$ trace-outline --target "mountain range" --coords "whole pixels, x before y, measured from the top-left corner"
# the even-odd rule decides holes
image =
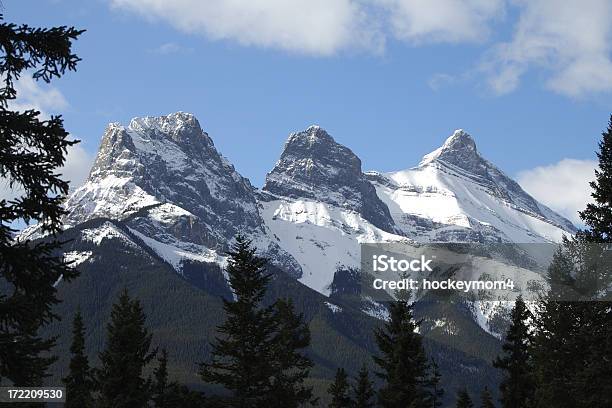
[[[314,340],[309,352],[317,364],[312,381],[322,391],[338,365],[354,373],[375,349],[371,333],[387,316],[384,302],[346,295],[359,272],[361,243],[405,242],[410,243],[449,242],[538,244],[555,242],[576,231],[571,222],[534,199],[507,175],[480,155],[473,137],[458,129],[435,151],[426,155],[416,167],[389,173],[363,171],[360,158],[317,125],[290,135],[279,158],[260,189],[253,187],[216,148],[193,114],[178,112],[166,116],[135,118],[126,126],[112,122],[106,129],[88,179],[66,199],[64,254],[82,274],[74,283],[57,283],[63,302],[57,309],[62,316],[69,316],[78,305],[90,324],[88,349],[94,360],[102,345],[107,314],[118,292],[125,286],[143,301],[156,340],[176,356],[170,372],[182,381],[197,384],[195,364],[206,357],[214,331],[223,315],[220,298],[232,296],[224,275],[225,253],[237,233],[250,237],[260,254],[269,258],[274,277],[269,296],[290,296],[309,321]],[[449,390],[465,385],[476,391],[485,385],[496,389],[497,374],[489,363],[499,350],[500,329],[496,329],[491,314],[485,316],[468,302],[431,306],[423,298],[415,307],[428,350],[440,363]],[[69,317],[51,328],[49,333],[61,333],[69,328]],[[30,227],[21,237],[40,238],[35,227]],[[55,376],[61,376],[67,361],[61,358]],[[63,339],[59,346],[68,349]]]

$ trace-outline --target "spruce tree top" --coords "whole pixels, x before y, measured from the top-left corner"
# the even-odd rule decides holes
[[[592,239],[601,242],[612,242],[612,116],[611,114],[607,128],[602,134],[602,139],[599,144],[598,161],[598,168],[595,172],[595,181],[589,183],[593,190],[592,195],[594,202],[588,204],[586,209],[579,213],[581,218],[589,228]]]
[[[456,408],[473,408],[473,403],[470,396],[466,389],[461,389],[463,390],[460,390],[457,397]]]

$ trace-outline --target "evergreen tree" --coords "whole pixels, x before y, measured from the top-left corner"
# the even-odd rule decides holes
[[[389,305],[390,319],[383,326],[375,332],[375,339],[379,348],[380,356],[373,357],[380,370],[376,374],[385,382],[378,393],[379,404],[384,408],[404,408],[413,404],[418,407],[423,406],[426,396],[425,384],[427,371],[427,361],[421,338],[415,331],[418,325],[413,318],[411,305],[405,300],[406,296],[400,296],[398,300]]]
[[[609,251],[604,251],[603,245],[612,242],[612,134],[612,115],[607,130],[603,132],[598,154],[599,164],[595,180],[591,184],[593,201],[580,215],[588,229],[577,233],[574,237],[565,239],[555,255],[549,269],[550,290],[539,309],[533,350],[536,372],[537,389],[535,395],[537,406],[568,406],[577,407],[612,406],[612,365],[609,360],[612,353],[612,310],[609,301],[612,297],[609,291],[611,280]]]
[[[444,394],[444,390],[441,386],[441,374],[437,363],[432,357],[430,368],[430,374],[428,378],[426,383],[427,391],[425,403],[424,407],[433,408],[440,408],[442,405],[442,399]]]
[[[535,331],[530,352],[533,358],[535,385],[535,406],[541,407],[566,406],[576,407],[575,394],[570,385],[580,365],[578,358],[581,352],[578,348],[577,338],[578,330],[578,316],[579,302],[563,301],[570,293],[573,282],[573,264],[562,245],[558,248],[548,269],[549,293],[540,303],[535,320]]]
[[[311,360],[300,351],[306,348],[310,343],[310,332],[308,326],[304,322],[303,315],[295,313],[292,301],[280,299],[274,305],[273,319],[275,324],[275,332],[270,345],[272,351],[271,362],[273,366],[273,373],[271,383],[271,389],[268,394],[266,406],[270,408],[276,407],[281,408],[291,408],[300,406],[304,403],[313,401],[312,388],[304,385],[304,381],[308,376],[312,364]]]
[[[239,235],[229,254],[227,271],[234,296],[234,301],[223,301],[227,319],[217,330],[221,334],[212,344],[212,356],[211,361],[200,364],[200,376],[205,382],[221,384],[233,393],[232,404],[237,407],[280,407],[287,408],[296,407],[308,402],[314,402],[311,387],[303,385],[313,364],[302,352],[310,343],[310,332],[302,314],[296,314],[291,300],[280,299],[269,306],[264,306],[263,301],[271,275],[265,273],[266,260],[256,256],[250,241]]]
[[[582,347],[583,363],[583,369],[578,373],[576,381],[580,389],[579,404],[584,407],[597,405],[612,406],[612,371],[612,290],[612,275],[610,250],[602,251],[603,245],[612,243],[612,114],[609,119],[607,130],[602,133],[602,139],[599,144],[598,161],[598,168],[595,173],[596,179],[591,183],[593,203],[588,204],[586,209],[579,214],[582,220],[589,229],[581,233],[591,245],[603,255],[600,262],[602,266],[596,268],[594,288],[598,292],[591,296],[595,301],[581,303],[581,315],[583,323],[580,328],[580,338],[588,339],[586,347]],[[586,258],[590,260],[597,257],[592,255],[592,249]]]
[[[355,408],[374,408],[374,398],[376,394],[374,390],[372,381],[370,379],[369,372],[365,364],[364,364],[360,370],[356,379],[356,384],[353,388],[353,392],[355,396],[355,400],[354,405]]]
[[[154,379],[152,386],[152,400],[156,408],[167,408],[168,381],[167,361],[167,350],[162,348],[161,354],[158,358],[158,365],[153,373]]]
[[[68,191],[68,185],[56,171],[64,165],[68,147],[78,142],[69,140],[60,116],[52,116],[49,120],[40,119],[40,112],[33,110],[22,112],[11,109],[13,100],[17,97],[15,83],[24,72],[33,72],[33,79],[48,82],[63,75],[68,70],[75,70],[79,59],[71,50],[72,44],[82,32],[73,28],[59,27],[44,29],[5,23],[0,14],[0,80],[3,85],[0,89],[0,178],[16,191],[17,197],[11,200],[0,199],[0,331],[0,382],[5,378],[17,386],[40,386],[50,364],[55,360],[49,353],[55,342],[55,338],[41,338],[38,334],[40,328],[59,317],[51,310],[58,301],[54,284],[61,276],[67,281],[75,277],[76,273],[57,252],[61,245],[54,237],[61,229],[61,219],[64,213],[61,203]],[[34,244],[28,240],[14,240],[11,225],[19,221],[39,223],[39,232],[51,235],[45,242]]]
[[[111,313],[111,321],[107,327],[107,337],[105,348],[100,354],[101,367],[96,375],[100,393],[99,405],[103,407],[124,408],[137,408],[146,407],[149,399],[150,383],[143,378],[143,369],[154,357],[157,351],[150,351],[152,337],[145,325],[146,317],[138,300],[132,300],[125,289],[120,296],[118,302],[113,305]]]
[[[496,359],[493,363],[494,367],[504,370],[504,377],[500,385],[501,399],[503,408],[519,408],[526,407],[533,398],[534,387],[532,373],[532,361],[530,356],[531,336],[528,325],[532,317],[521,296],[518,296],[511,314],[511,323],[506,336],[505,342],[502,348],[504,355]]]
[[[173,382],[169,383],[164,406],[167,408],[192,408],[213,407],[206,400],[203,393],[189,389],[187,386]]]
[[[589,233],[595,242],[612,242],[612,114],[609,120],[607,129],[602,134],[602,139],[599,145],[598,160],[598,168],[595,172],[596,180],[590,183],[591,188],[593,189],[592,196],[594,203],[589,203],[584,211],[580,212],[580,216],[583,221],[589,228]]]
[[[271,275],[264,273],[265,260],[256,256],[250,241],[241,236],[237,236],[236,241],[228,255],[227,273],[234,296],[234,301],[223,300],[227,319],[217,330],[221,334],[212,344],[211,361],[200,364],[200,375],[204,382],[220,384],[233,393],[233,407],[247,408],[264,406],[270,390],[270,379],[276,374],[274,365],[272,344],[271,340],[275,333],[274,308],[261,305]]]
[[[69,367],[69,375],[63,379],[66,389],[66,399],[65,408],[88,408],[93,406],[93,399],[92,395],[93,387],[93,381],[91,376],[91,372],[87,356],[85,352],[85,330],[80,310],[77,310],[73,323],[73,338],[70,350],[72,356]]]
[[[460,390],[458,394],[456,404],[456,408],[473,408],[473,403],[466,389],[465,388],[461,390]]]
[[[161,355],[158,358],[158,365],[153,373],[153,379],[151,387],[151,400],[155,408],[199,408],[205,406],[205,400],[203,394],[191,390],[185,386],[174,382],[170,382],[168,378],[168,371],[167,367],[168,361],[168,357],[166,349],[162,349]]]
[[[491,394],[488,389],[489,388],[485,387],[482,392],[481,395],[481,403],[480,407],[483,408],[495,408]]]
[[[350,408],[353,403],[349,394],[349,388],[348,377],[345,370],[342,368],[338,368],[336,372],[335,378],[333,382],[328,389],[328,392],[332,398],[328,408]]]

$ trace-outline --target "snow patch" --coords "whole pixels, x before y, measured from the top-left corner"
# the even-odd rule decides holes
[[[323,303],[335,314],[340,312],[343,310],[342,307],[326,301],[326,302]]]
[[[70,264],[70,267],[75,267],[81,264],[89,259],[92,255],[92,251],[71,251],[64,254],[64,261]]]
[[[145,235],[135,230],[130,228],[131,232],[138,237],[158,255],[173,267],[177,273],[182,274],[182,268],[185,260],[190,260],[199,262],[219,264],[223,269],[226,263],[226,258],[218,255],[215,251],[199,245],[191,244],[187,244],[190,250],[165,243],[160,242]]]
[[[138,246],[125,234],[121,231],[112,223],[107,221],[98,228],[90,229],[86,229],[81,232],[82,239],[85,241],[91,242],[98,246],[106,239],[117,239],[121,240],[128,245],[134,247]]]

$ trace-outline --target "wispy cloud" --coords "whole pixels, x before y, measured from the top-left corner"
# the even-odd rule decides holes
[[[347,48],[363,48],[371,50],[381,47],[381,38],[361,6],[354,0],[252,0],[244,1],[210,0],[109,0],[114,8],[137,13],[149,19],[164,21],[184,32],[202,34],[214,40],[233,40],[243,45],[279,49],[306,54],[323,56],[330,55]]]
[[[437,73],[432,75],[427,82],[429,87],[436,92],[446,86],[452,85],[457,81],[457,77],[449,74],[441,73]]]
[[[66,162],[64,167],[60,168],[57,172],[62,174],[62,179],[70,182],[70,187],[71,191],[83,184],[87,177],[91,168],[93,162],[94,156],[77,144],[68,148],[68,153],[66,157]],[[23,188],[19,185],[14,185],[11,189],[8,178],[0,178],[0,200],[11,200],[21,196],[23,193]]]
[[[501,94],[511,92],[517,88],[523,75],[533,68],[544,69],[549,75],[545,85],[551,90],[572,97],[583,97],[594,93],[612,91],[612,24],[612,3],[608,0],[559,1],[555,0],[522,0],[517,2],[520,8],[519,18],[511,41],[496,44],[486,56],[482,68],[487,72],[489,85],[496,92]]]
[[[505,0],[376,0],[375,4],[379,5],[386,11],[392,35],[400,40],[404,40],[417,44],[421,44],[445,42],[449,43],[470,42],[484,42],[489,37],[492,22],[505,14]]]
[[[49,114],[58,112],[67,108],[69,105],[62,93],[56,88],[39,81],[35,81],[30,75],[24,75],[16,82],[15,86],[17,93],[17,99],[9,102],[9,108],[21,111],[31,109],[39,110],[44,117],[49,117]]]
[[[40,111],[43,118],[47,118],[52,114],[57,114],[69,107],[69,103],[59,89],[39,81],[35,81],[30,75],[25,75],[20,78],[16,84],[17,96],[16,100],[10,101],[9,108],[13,110],[24,111],[24,110],[33,109]],[[94,157],[78,144],[68,148],[65,166],[57,171],[62,174],[64,179],[71,182],[71,188],[82,184],[88,175]],[[23,194],[23,189],[18,185],[14,185],[12,189],[9,186],[9,180],[5,178],[0,178],[0,200],[4,199],[8,200],[16,198]]]
[[[282,50],[311,56],[331,56],[347,50],[360,50],[381,54],[389,40],[401,41],[412,46],[425,46],[435,43],[475,43],[483,47],[482,62],[476,68],[490,89],[496,94],[512,92],[520,85],[521,79],[527,72],[537,69],[548,73],[545,85],[550,90],[571,97],[583,97],[602,92],[612,92],[612,2],[606,0],[309,0],[108,0],[114,9],[134,13],[153,21],[163,21],[184,32],[202,35],[212,40],[234,41],[242,45]],[[159,48],[158,53],[179,52],[180,46],[168,42]],[[511,24],[512,30],[507,39],[499,38],[507,35],[496,27],[506,27],[506,23]],[[507,21],[508,17],[517,15],[515,21]]]
[[[578,216],[578,212],[585,209],[587,202],[591,201],[591,189],[588,183],[594,179],[594,171],[597,165],[595,161],[587,160],[563,159],[557,163],[522,171],[517,176],[517,181],[528,193],[538,200],[579,225],[581,221]]]
[[[179,44],[172,42],[167,42],[151,50],[152,53],[161,55],[180,54],[188,54],[193,52],[193,48],[183,46]]]

